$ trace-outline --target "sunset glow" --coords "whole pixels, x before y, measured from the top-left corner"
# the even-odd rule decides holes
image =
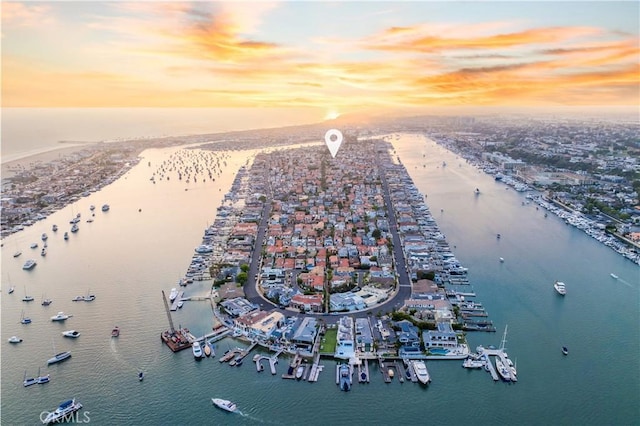
[[[267,3],[153,2],[2,2],[2,105],[10,107],[255,107],[319,108],[328,120],[354,111],[432,106],[522,106],[637,105],[639,101],[640,49],[638,45],[638,2],[568,2],[564,3],[480,2],[474,4],[453,2],[352,2],[338,3],[302,2]]]

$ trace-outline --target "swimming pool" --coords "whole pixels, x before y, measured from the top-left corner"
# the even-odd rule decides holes
[[[431,355],[447,355],[449,352],[449,350],[444,348],[429,348],[429,351]]]

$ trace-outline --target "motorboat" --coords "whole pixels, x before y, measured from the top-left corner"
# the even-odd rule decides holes
[[[23,266],[22,269],[26,270],[30,270],[34,268],[35,267],[37,263],[36,261],[32,259],[28,259]]]
[[[203,349],[204,354],[206,357],[210,357],[211,355],[211,348],[209,344],[205,344],[204,347],[204,351]]]
[[[302,377],[304,372],[304,366],[300,365],[296,370],[295,376],[299,381]]]
[[[41,252],[41,256],[44,256],[42,257],[46,256],[47,252],[47,251],[46,247],[42,247]]]
[[[504,262],[504,258],[502,257],[499,258],[500,263],[503,263]]]
[[[211,398],[212,403],[217,407],[226,411],[231,412],[236,412],[237,408],[236,404],[230,401],[218,398]]]
[[[74,315],[64,314],[65,313],[61,311],[56,314],[56,315],[51,317],[51,321],[64,321],[69,318],[73,316]]]
[[[348,364],[341,364],[339,368],[339,386],[342,391],[349,391],[351,387],[351,370]]]
[[[564,347],[563,345],[562,350],[563,355],[568,355],[568,349],[565,345]]]
[[[170,294],[169,298],[172,303],[177,297],[178,295],[178,292],[176,288],[172,288]]]
[[[59,227],[55,224],[53,224],[52,229],[53,232],[57,232],[58,228]]]
[[[194,358],[199,359],[201,359],[203,356],[203,352],[200,344],[198,341],[194,341],[192,345],[192,350]]]
[[[68,232],[65,231],[64,236],[63,235],[64,240],[68,240],[69,238]]]
[[[111,337],[118,337],[120,333],[120,330],[118,326],[116,326],[112,329],[111,333]]]
[[[80,336],[80,332],[79,332],[75,330],[66,330],[68,331],[63,331],[62,334],[63,336],[71,338],[76,338]]]
[[[90,205],[89,209],[92,211],[96,210],[95,209],[95,205]]]
[[[423,384],[428,384],[431,380],[425,362],[421,360],[414,360],[412,362],[414,370],[419,381]]]
[[[15,336],[11,336],[8,340],[9,343],[15,344],[20,343],[22,342],[22,338],[19,337],[14,335]]]
[[[94,301],[96,297],[95,294],[93,294],[89,291],[85,297],[84,295],[82,301],[89,302]]]
[[[14,258],[16,258],[20,256],[21,256],[22,252],[20,251],[16,251],[13,255]]]
[[[184,301],[180,300],[179,302],[178,300],[177,307],[178,309],[179,307],[179,309],[183,307],[184,303]]]
[[[44,298],[41,303],[42,306],[49,306],[52,302],[52,300],[48,298]]]
[[[71,353],[68,351],[64,351],[66,352],[62,352],[58,353],[48,360],[47,363],[48,365],[56,363],[61,362],[71,357]]]
[[[504,364],[500,358],[501,357],[496,357],[495,364],[496,362],[496,367],[497,371],[504,381],[511,381],[511,370]]]
[[[485,362],[481,360],[477,360],[470,358],[466,358],[462,365],[465,368],[480,368],[484,367],[485,363]]]
[[[35,242],[31,244],[30,247],[31,249],[35,249],[38,248],[38,243],[35,243]]]
[[[71,228],[71,232],[75,233],[76,232],[80,229],[79,228],[77,224],[78,223],[74,223]]]
[[[62,402],[55,411],[49,412],[42,422],[46,425],[59,422],[60,421],[70,417],[74,413],[81,409],[84,406],[79,402],[73,399]]]
[[[141,370],[138,374],[138,380],[141,381],[144,379],[144,374]]]
[[[8,291],[8,294],[12,294],[15,290],[15,287],[13,286],[11,286]]]
[[[613,279],[617,279],[619,278],[616,274],[612,273],[610,275]]]
[[[47,234],[45,233],[43,233],[41,237],[42,241],[46,241],[48,238]]]
[[[107,204],[104,204],[101,208],[102,211],[105,212],[109,210],[110,208],[111,207]]]
[[[565,285],[563,282],[557,281],[554,283],[554,287],[557,292],[561,295],[563,296],[566,295],[566,290]]]
[[[75,302],[80,301],[84,301],[84,296],[76,296],[76,297],[71,300]]]

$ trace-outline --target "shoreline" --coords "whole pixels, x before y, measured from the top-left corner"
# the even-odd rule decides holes
[[[97,145],[97,142],[90,142],[88,143],[75,145],[63,144],[61,146],[39,152],[29,152],[22,154],[14,154],[18,158],[2,159],[1,161],[0,178],[4,180],[12,177],[16,175],[18,171],[27,170],[35,166],[64,158],[64,157],[91,147]]]

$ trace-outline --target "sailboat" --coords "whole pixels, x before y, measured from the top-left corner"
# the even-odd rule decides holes
[[[23,381],[23,386],[26,387],[33,385],[38,383],[36,378],[30,377],[32,378],[27,378],[27,373],[25,369],[25,371]]]
[[[40,375],[40,366],[39,368],[38,375],[37,379],[36,379],[38,384],[44,384],[49,382],[50,380],[50,376],[49,374],[43,375],[45,376]]]
[[[20,323],[23,324],[29,324],[33,321],[28,317],[25,317],[24,314],[24,310],[22,310]]]
[[[56,353],[53,357],[48,360],[47,363],[48,365],[60,362],[65,360],[71,357],[71,353],[69,351],[65,351],[65,352]],[[56,352],[55,345],[52,338],[52,343],[54,351],[55,352]]]
[[[508,325],[505,325],[505,329],[501,343],[499,350],[500,349],[502,351],[503,357],[501,361],[503,361],[504,367],[509,371],[510,380],[514,382],[517,381],[517,370],[515,364],[508,357],[505,346],[507,340],[506,340]]]
[[[22,301],[27,302],[33,301],[35,299],[31,296],[27,295],[26,290],[26,285],[25,288],[25,295],[22,299]]]

